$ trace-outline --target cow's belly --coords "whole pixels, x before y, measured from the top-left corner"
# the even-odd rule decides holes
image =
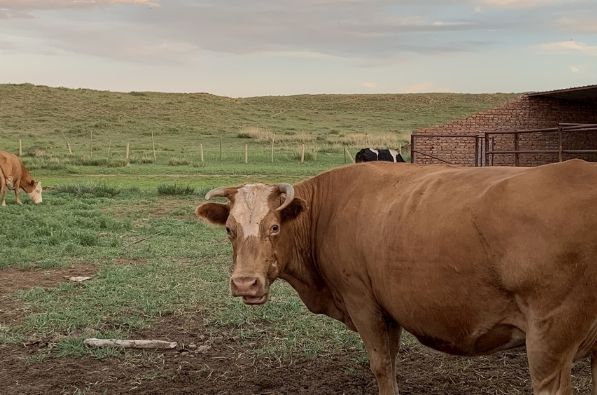
[[[498,324],[482,333],[472,334],[464,337],[460,336],[452,336],[448,333],[444,334],[440,337],[428,335],[424,333],[412,333],[421,343],[431,348],[444,352],[457,355],[481,355],[522,346],[525,344],[525,336],[524,332],[514,326],[507,324]]]

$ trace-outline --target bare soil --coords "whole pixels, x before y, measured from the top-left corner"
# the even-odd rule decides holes
[[[18,324],[26,312],[21,302],[15,299],[14,293],[20,290],[30,289],[36,287],[46,288],[55,287],[62,282],[68,281],[69,278],[75,276],[92,276],[98,270],[95,266],[88,264],[81,263],[64,268],[42,269],[28,269],[24,270],[12,268],[7,268],[0,270],[0,324],[11,325]]]
[[[134,334],[135,338],[157,339],[177,341],[180,348],[169,351],[126,351],[120,358],[98,359],[92,357],[72,358],[57,357],[51,350],[52,343],[39,342],[16,345],[0,345],[0,393],[12,394],[109,393],[156,394],[377,394],[377,386],[360,350],[344,350],[332,351],[314,358],[301,357],[281,359],[257,357],[247,351],[260,348],[259,342],[242,340],[236,330],[208,327],[201,316],[187,313],[164,317],[149,328]],[[401,350],[398,363],[398,377],[401,394],[531,394],[526,358],[523,350],[510,351],[484,357],[466,358],[449,356],[409,342]],[[67,269],[55,270],[53,274],[33,271],[24,272],[8,269],[0,271],[1,297],[5,297],[12,291],[33,286],[51,286],[71,275],[91,274],[92,268],[86,271],[77,266],[75,270]],[[578,394],[590,394],[590,365],[587,359],[574,365],[574,385]],[[7,306],[3,306],[0,321],[6,322]],[[8,308],[18,308],[14,299]]]

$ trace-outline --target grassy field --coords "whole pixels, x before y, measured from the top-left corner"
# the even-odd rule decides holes
[[[35,176],[45,185],[44,204],[16,206],[9,195],[8,207],[0,208],[0,280],[8,284],[18,275],[34,276],[80,272],[94,277],[82,284],[67,281],[11,286],[0,293],[0,346],[13,347],[36,340],[54,345],[28,357],[28,363],[38,363],[46,358],[112,357],[125,358],[126,354],[114,349],[91,350],[81,343],[85,337],[125,337],[151,327],[157,320],[180,314],[200,314],[208,331],[231,330],[247,341],[258,339],[261,346],[246,352],[280,359],[301,358],[362,347],[357,337],[329,318],[310,314],[287,284],[275,283],[271,304],[250,309],[228,295],[227,279],[231,250],[224,231],[196,221],[192,212],[209,188],[252,182],[295,182],[345,162],[343,146],[353,149],[367,142],[405,142],[413,129],[443,122],[499,105],[515,95],[418,94],[414,95],[327,95],[233,99],[206,94],[118,93],[21,85],[0,85],[0,150],[17,151],[19,138],[23,142],[24,160]],[[306,163],[298,165],[297,144],[310,144]],[[274,163],[270,163],[271,134],[280,143]],[[124,163],[124,146],[128,142],[134,147],[130,165]],[[242,147],[250,143],[252,155],[248,164],[243,164]],[[198,144],[206,145],[206,161],[199,161]],[[220,138],[228,149],[220,161],[218,149]],[[151,133],[155,136],[157,161],[153,160]],[[73,154],[68,153],[66,142],[70,144]]]
[[[24,154],[47,160],[46,166],[59,168],[63,163],[120,167],[125,156],[126,143],[130,143],[132,163],[149,163],[154,161],[153,148],[155,143],[157,165],[208,166],[220,159],[219,144],[223,145],[222,161],[241,163],[244,158],[244,145],[249,144],[250,162],[267,162],[270,158],[270,139],[274,137],[277,162],[296,161],[300,144],[306,144],[307,159],[321,162],[326,166],[343,162],[343,145],[353,150],[357,147],[389,145],[395,147],[406,142],[412,130],[463,117],[482,110],[494,107],[517,96],[512,94],[447,94],[359,95],[306,95],[282,97],[228,98],[203,93],[193,94],[174,94],[139,92],[121,93],[87,90],[75,90],[28,85],[0,85],[0,146],[11,151],[18,150],[18,140],[22,140]],[[204,145],[204,163],[200,164],[200,144]],[[67,141],[74,155],[68,156]]]

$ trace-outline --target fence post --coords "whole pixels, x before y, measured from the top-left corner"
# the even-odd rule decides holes
[[[244,163],[247,164],[248,162],[248,144],[245,144],[244,149]]]
[[[563,148],[562,133],[562,129],[561,125],[558,125],[558,141],[559,145],[558,152],[559,162],[562,162],[563,158]]]
[[[519,165],[519,152],[518,154],[519,148],[519,134],[515,132],[514,135],[514,150],[516,151],[514,155],[515,155],[515,166],[518,167]]]
[[[90,133],[90,159],[92,158],[93,154],[93,130],[91,130]]]
[[[63,131],[61,131],[61,133],[66,143],[69,153],[69,155],[72,155],[72,152],[70,144],[66,138]]]
[[[151,133],[152,143],[153,154],[154,160],[154,164],[157,160],[157,157],[155,147],[154,134],[153,129]]]
[[[201,142],[200,147],[200,159],[203,164],[204,161],[204,156],[203,145]]]
[[[19,139],[19,156],[21,157],[23,156],[22,151],[22,141],[23,140]]]
[[[126,145],[126,164],[129,165],[129,159],[130,155],[129,157],[130,151],[130,145],[128,142]]]
[[[347,155],[350,159],[352,163],[355,163],[355,160],[354,159],[348,150],[347,147],[344,147],[345,153],[345,158]]]
[[[304,163],[305,148],[305,144],[302,144],[301,149],[301,157],[300,162],[301,164]]]
[[[222,161],[222,138],[220,135],[219,144],[219,160]]]

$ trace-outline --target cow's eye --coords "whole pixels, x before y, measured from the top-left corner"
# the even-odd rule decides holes
[[[232,237],[233,234],[231,228],[227,226],[225,227],[227,228],[225,228],[228,235],[228,236]]]
[[[278,234],[280,229],[279,225],[277,224],[275,224],[271,226],[270,231],[271,234]]]

